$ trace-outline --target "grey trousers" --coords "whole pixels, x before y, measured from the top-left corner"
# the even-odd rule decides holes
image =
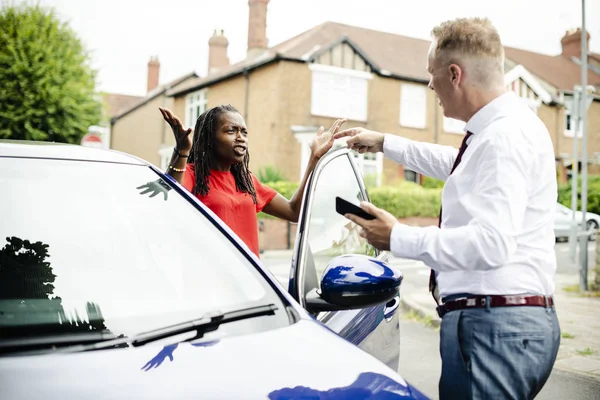
[[[555,362],[560,342],[560,329],[554,307],[517,306],[459,310],[448,312],[443,316],[440,329],[440,350],[442,361],[442,371],[439,387],[440,400],[457,399],[533,399],[546,383]]]

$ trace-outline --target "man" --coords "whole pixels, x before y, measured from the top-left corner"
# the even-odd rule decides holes
[[[335,138],[348,137],[347,145],[361,153],[382,151],[385,156],[422,174],[445,180],[439,227],[414,227],[401,224],[390,214],[366,202],[361,205],[377,219],[369,221],[350,215],[346,217],[363,227],[362,234],[376,248],[392,251],[393,256],[420,260],[432,268],[431,287],[437,302],[437,285],[442,304],[437,309],[441,316],[440,349],[443,367],[438,389],[442,399],[532,399],[543,387],[553,367],[560,341],[560,331],[552,299],[556,262],[554,252],[553,218],[557,194],[554,152],[549,133],[538,117],[513,93],[504,89],[504,52],[498,33],[488,20],[475,18],[449,21],[433,28],[427,68],[431,77],[429,87],[435,91],[446,116],[466,122],[465,137],[460,150],[447,146],[417,142],[396,136],[355,128],[339,132]]]

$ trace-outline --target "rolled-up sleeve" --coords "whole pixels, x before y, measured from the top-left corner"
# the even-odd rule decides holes
[[[516,236],[522,231],[529,193],[529,177],[533,168],[532,153],[524,144],[512,141],[509,134],[494,134],[491,139],[477,149],[481,162],[478,164],[470,190],[461,198],[461,202],[471,217],[470,222],[464,226],[454,228],[422,227],[413,227],[398,223],[392,230],[390,241],[392,254],[397,257],[414,259],[422,261],[432,268],[441,271],[492,269],[504,265],[517,248]]]

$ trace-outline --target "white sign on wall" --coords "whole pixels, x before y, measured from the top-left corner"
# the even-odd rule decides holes
[[[86,147],[90,147],[106,149],[110,149],[110,129],[106,127],[96,126],[89,126],[87,133],[83,137],[81,141],[81,145]]]

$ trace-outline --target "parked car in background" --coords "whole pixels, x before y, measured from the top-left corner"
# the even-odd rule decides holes
[[[321,159],[306,188],[287,291],[227,226],[189,192],[151,165],[135,157],[117,152],[59,144],[0,141],[0,302],[0,384],[3,400],[48,399],[195,399],[374,398],[423,399],[427,398],[398,375],[400,331],[397,311],[402,274],[386,263],[387,254],[376,251],[355,235],[355,228],[335,212],[334,195],[354,201],[369,199],[359,172],[348,149],[335,149]]]
[[[555,221],[554,226],[555,236],[557,240],[568,240],[570,234],[572,222],[573,220],[577,221],[579,230],[582,230],[582,218],[583,216],[581,211],[576,211],[574,217],[571,209],[559,203],[556,204]],[[594,213],[586,212],[586,230],[592,232],[590,236],[590,240],[595,240],[597,232],[600,226],[600,215]]]

